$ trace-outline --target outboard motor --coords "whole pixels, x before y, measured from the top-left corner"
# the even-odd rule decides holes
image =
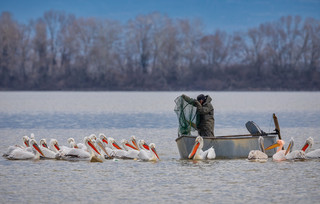
[[[250,133],[252,135],[267,135],[267,133],[266,133],[260,129],[260,128],[257,124],[252,121],[248,121],[245,125],[247,129]]]

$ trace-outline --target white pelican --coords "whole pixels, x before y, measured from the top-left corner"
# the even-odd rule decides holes
[[[132,143],[136,150],[139,150],[139,148],[136,141],[136,137],[133,135],[131,136],[129,141]]]
[[[141,159],[143,161],[157,161],[157,159],[161,160],[160,159],[155,148],[155,144],[153,143],[152,142],[149,146],[150,151],[149,151],[142,149],[140,151],[138,155],[140,160]]]
[[[123,147],[126,151],[132,150],[136,150],[136,151],[140,149],[133,143],[133,145],[131,145],[126,139],[122,139],[124,140],[121,140],[121,143]]]
[[[63,146],[59,146],[58,141],[55,139],[51,139],[49,145],[49,149],[56,153],[58,153],[60,158],[63,156],[67,155],[72,148],[73,150],[73,147]],[[61,158],[67,160],[68,160],[68,157],[63,157],[65,158]],[[75,144],[71,142],[70,145]]]
[[[149,151],[150,149],[148,144],[143,140],[139,140],[139,141],[138,145],[140,149],[147,150]]]
[[[249,153],[248,158],[249,160],[260,161],[266,161],[268,158],[267,154],[265,152],[264,143],[264,139],[261,135],[258,139],[259,147],[260,150],[251,150]]]
[[[7,149],[7,150],[2,156],[6,158],[10,155],[12,151],[13,151],[17,148],[24,149],[22,146],[18,145],[13,145],[15,146],[9,146]]]
[[[13,151],[17,148],[23,149],[30,152],[33,152],[33,150],[30,146],[29,144],[30,138],[27,136],[23,136],[22,138],[23,140],[23,144],[24,142],[25,147],[20,145],[9,146],[7,150],[8,151],[4,153],[3,156],[4,157],[6,157]]]
[[[102,142],[106,143],[108,145],[107,137],[102,133],[99,134],[99,138],[100,138]]]
[[[306,151],[307,149],[312,147],[313,143],[313,140],[310,136],[306,141],[301,150],[295,150],[291,152],[286,155],[286,159],[290,160],[297,159],[305,159],[306,157]],[[293,137],[292,140],[293,142]]]
[[[31,139],[29,142],[30,147],[33,148],[34,151],[32,152],[26,150],[26,148],[16,148],[10,152],[11,153],[7,155],[3,155],[8,159],[13,160],[21,160],[36,159],[40,159],[40,155],[43,156],[44,156],[42,152],[34,139]]]
[[[115,157],[120,158],[126,158],[126,156],[127,152],[120,147],[114,139],[115,138],[109,137],[108,140],[109,147],[114,151],[115,155]]]
[[[99,147],[105,154],[105,159],[109,159],[113,158],[114,154],[114,153],[111,149],[106,147],[103,143],[100,138],[98,138],[95,143],[96,143],[97,147]]]
[[[84,140],[84,142],[89,152],[91,152],[91,156],[90,161],[93,162],[103,162],[104,158],[104,157],[97,148],[94,144],[94,142],[89,138],[85,137]],[[96,137],[95,138],[96,140]]]
[[[59,157],[59,153],[57,153],[48,148],[47,144],[46,139],[41,139],[39,142],[39,147],[43,154],[45,158],[52,159],[59,159],[60,155]]]
[[[91,142],[95,142],[97,138],[95,134],[91,134],[89,137],[91,141]]]
[[[118,144],[115,140],[114,138],[110,137],[109,136],[108,141],[109,147],[113,149],[119,150],[123,150],[120,146],[119,144],[118,146]]]
[[[29,144],[30,138],[27,136],[23,136],[23,142],[27,148],[28,146],[29,148]]]
[[[306,153],[306,158],[320,158],[320,149],[315,149],[317,150],[310,151]],[[312,147],[314,143],[313,140],[313,138],[311,137],[309,137],[306,142],[303,148],[302,149],[302,150],[307,151],[307,147],[308,149]]]
[[[139,158],[138,153],[139,155],[139,151],[135,148],[137,147],[135,147],[130,144],[129,143],[126,139],[122,139],[124,140],[121,140],[121,143],[123,147],[126,151],[125,157],[131,159],[137,159]]]
[[[212,147],[205,151],[202,150],[203,146],[203,138],[200,136],[199,136],[195,139],[195,143],[193,147],[191,152],[188,157],[190,159],[197,160],[214,159],[216,156],[215,152],[213,147]]]
[[[61,149],[59,145],[57,140],[55,139],[51,139],[49,143],[49,148],[56,153],[58,153]]]
[[[301,150],[305,152],[313,146],[314,142],[312,137],[311,137],[307,138],[307,139],[304,145]]]
[[[293,139],[291,138],[290,142],[287,148],[287,150],[282,150],[283,145],[284,147],[285,142],[282,140],[276,140],[278,141],[274,144],[265,149],[266,150],[272,149],[278,147],[277,151],[273,156],[273,160],[276,161],[281,161],[286,160],[286,156],[291,150],[293,143]]]
[[[78,147],[74,139],[75,138],[68,138],[67,142],[68,142],[71,148],[78,148]]]
[[[41,139],[39,142],[40,148],[41,146],[47,148],[48,148],[47,144],[46,139]]]
[[[74,138],[69,138],[68,140],[68,144],[69,143],[71,148],[79,148],[85,150],[87,150],[87,147],[82,143],[76,143]]]
[[[115,150],[114,152],[112,148],[110,148],[108,140],[104,134],[100,133],[99,136],[100,142],[101,140],[103,147],[104,145],[104,148],[110,157],[111,158],[113,158],[115,155]]]
[[[59,145],[57,140],[55,139],[51,139],[49,145],[49,149],[55,152],[55,153],[59,153],[61,155],[65,155],[72,149],[74,148],[72,146],[72,148],[70,147],[61,145],[63,146],[61,146]]]

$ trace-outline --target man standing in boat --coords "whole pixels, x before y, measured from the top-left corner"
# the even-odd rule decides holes
[[[196,107],[197,109],[197,129],[200,136],[209,137],[214,137],[214,109],[211,103],[212,99],[209,95],[204,96],[206,95],[201,94],[196,98],[198,99],[193,99],[183,94],[182,98],[190,104]]]

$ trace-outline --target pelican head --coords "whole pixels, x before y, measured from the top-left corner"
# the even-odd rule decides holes
[[[138,149],[139,151],[139,148],[136,141],[136,138],[133,134],[130,138],[130,140],[135,147],[137,151]]]
[[[199,136],[195,139],[195,143],[193,147],[191,152],[188,157],[190,159],[194,157],[194,154],[195,156],[197,152],[202,149],[203,145],[203,138],[200,136]]]
[[[150,150],[149,145],[143,140],[139,140],[139,145],[140,149],[149,150]]]
[[[41,139],[39,142],[40,146],[42,146],[46,148],[48,148],[47,144],[46,139]]]
[[[88,149],[92,149],[91,150],[99,155],[101,155],[99,151],[98,151],[96,147],[92,141],[89,137],[85,137],[84,140],[84,142]]]
[[[99,136],[100,140],[104,143],[102,144],[108,145],[108,140],[106,136],[102,133],[100,133]]]
[[[313,140],[312,136],[311,138],[310,136],[306,141],[304,145],[301,150],[305,152],[307,149],[312,147],[314,143]]]
[[[101,133],[99,133],[99,138],[101,139],[106,138],[105,134]]]
[[[121,142],[122,145],[125,150],[128,151],[128,146],[127,148],[128,141],[126,139],[122,139]]]
[[[150,146],[150,150],[154,153],[156,157],[160,160],[160,159],[155,148],[155,144],[154,143],[150,143],[149,148]]]
[[[34,133],[31,133],[30,135],[30,139],[34,139],[35,141],[35,137]]]
[[[122,149],[117,143],[114,138],[110,137],[109,140],[109,142],[111,146],[111,148],[115,148],[121,150]]]
[[[95,134],[92,134],[88,137],[92,140],[90,141],[95,141],[97,138]]]
[[[31,139],[29,145],[30,143],[30,146],[34,148],[39,154],[40,152],[40,156],[41,154],[44,158],[45,157],[41,150],[40,149],[38,145],[34,139]]]
[[[28,147],[31,146],[29,144],[30,138],[27,136],[23,136],[23,141],[27,148]]]
[[[67,142],[70,144],[71,142],[75,142],[74,138],[68,138]]]
[[[60,150],[60,146],[59,148],[58,141],[55,139],[51,139],[50,142],[50,146],[51,150],[53,150],[55,152],[59,152]]]
[[[70,138],[67,140],[70,145],[71,148],[78,148],[78,147],[74,139],[75,138]]]

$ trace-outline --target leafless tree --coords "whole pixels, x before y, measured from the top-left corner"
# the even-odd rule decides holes
[[[320,23],[318,19],[308,18],[304,20],[298,16],[289,16],[283,17],[277,21],[264,23],[245,32],[236,32],[231,34],[220,30],[205,33],[203,23],[198,19],[174,19],[156,12],[145,15],[140,15],[124,24],[111,19],[79,18],[61,11],[50,10],[41,17],[35,20],[31,20],[26,24],[21,24],[15,21],[10,13],[4,11],[0,16],[0,89],[80,89],[133,90],[217,89],[222,90],[271,89],[275,88],[320,90]]]

